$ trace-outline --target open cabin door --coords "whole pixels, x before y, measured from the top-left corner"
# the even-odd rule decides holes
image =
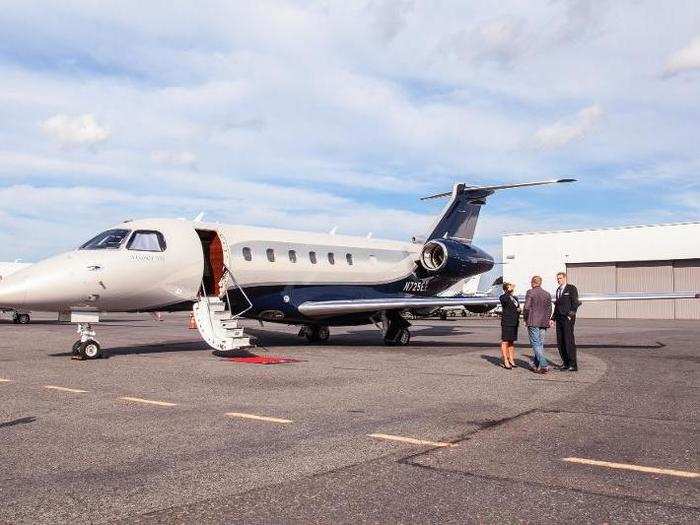
[[[202,247],[204,262],[204,267],[202,279],[203,293],[208,296],[220,296],[226,293],[224,276],[226,275],[227,254],[222,240],[217,232],[212,230],[201,230],[197,229],[196,231],[200,239]]]

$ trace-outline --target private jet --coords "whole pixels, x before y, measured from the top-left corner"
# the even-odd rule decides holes
[[[2,280],[9,275],[18,271],[31,265],[30,263],[23,263],[18,260],[11,262],[0,262],[0,287],[2,283]],[[0,313],[10,313],[12,316],[13,323],[18,324],[28,324],[31,320],[29,311],[20,311],[13,309],[5,309],[0,306]]]
[[[495,259],[472,243],[479,213],[487,198],[498,190],[572,182],[574,178],[489,186],[454,185],[451,192],[435,194],[423,199],[450,198],[425,237],[403,242],[362,237],[210,223],[175,219],[129,220],[103,231],[74,250],[44,260],[5,277],[0,285],[0,308],[58,312],[60,320],[76,323],[79,336],[72,349],[75,359],[95,359],[103,354],[93,326],[104,312],[136,312],[191,311],[204,341],[217,351],[233,351],[251,346],[251,340],[237,323],[242,318],[301,326],[299,335],[314,343],[329,340],[329,327],[374,324],[381,330],[386,345],[409,345],[410,325],[403,313],[424,311],[448,305],[461,305],[474,312],[488,311],[499,303],[497,295],[476,294],[469,296],[446,297],[437,295],[463,280],[492,270]],[[581,295],[581,301],[698,298],[696,292],[664,294],[611,294]]]

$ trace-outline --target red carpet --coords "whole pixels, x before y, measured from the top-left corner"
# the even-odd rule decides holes
[[[226,358],[227,361],[241,363],[268,365],[290,363],[300,362],[300,360],[289,358],[280,357],[272,356],[255,356],[243,357],[234,357]]]

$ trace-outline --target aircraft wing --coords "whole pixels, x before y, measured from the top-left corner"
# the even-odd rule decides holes
[[[474,296],[472,297],[404,297],[372,299],[322,301],[307,301],[298,306],[301,313],[310,317],[320,317],[332,315],[357,313],[362,312],[375,312],[385,310],[395,310],[419,308],[436,308],[441,306],[476,305],[482,305],[495,306],[500,304],[499,298],[492,296]]]
[[[582,302],[619,301],[636,300],[652,300],[675,299],[700,299],[700,293],[694,292],[629,292],[627,293],[606,293],[580,294],[578,299]]]
[[[435,308],[443,306],[473,305],[486,306],[496,306],[500,304],[499,298],[494,296],[464,296],[460,297],[398,297],[375,299],[340,300],[326,301],[307,301],[298,306],[300,313],[309,317],[322,317],[367,312],[376,312],[386,310],[395,310],[425,308]],[[700,293],[694,292],[669,292],[667,293],[627,293],[605,294],[583,294],[578,297],[581,302],[630,300],[692,299],[700,299]],[[524,296],[518,296],[520,301],[524,303]]]

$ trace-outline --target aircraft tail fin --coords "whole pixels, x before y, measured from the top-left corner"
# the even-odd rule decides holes
[[[550,180],[489,186],[470,186],[462,183],[455,184],[452,191],[424,197],[420,200],[427,200],[446,197],[451,197],[449,202],[432,227],[426,240],[449,237],[458,239],[467,242],[471,242],[476,226],[481,206],[485,204],[485,199],[497,190],[560,183],[573,182],[577,179],[556,179]]]

